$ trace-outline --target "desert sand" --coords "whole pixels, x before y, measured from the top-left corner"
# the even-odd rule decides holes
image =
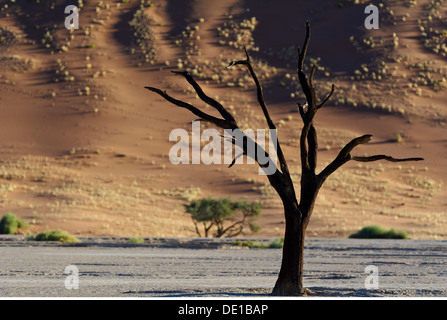
[[[241,126],[256,129],[267,128],[256,99],[255,85],[242,68],[225,68],[230,61],[244,58],[243,44],[247,47],[263,86],[267,105],[278,128],[278,135],[299,191],[299,134],[302,123],[295,103],[305,101],[296,79],[296,53],[304,38],[306,20],[311,21],[312,33],[306,68],[317,65],[315,79],[321,99],[325,97],[334,83],[337,91],[315,120],[320,148],[318,170],[334,158],[342,146],[358,135],[373,134],[373,142],[355,149],[358,155],[386,154],[398,157],[424,157],[425,161],[410,163],[349,163],[333,175],[321,190],[307,233],[308,237],[346,237],[366,225],[374,224],[406,231],[412,239],[447,239],[447,222],[445,193],[447,153],[446,125],[447,111],[446,23],[447,7],[444,1],[397,1],[379,6],[380,26],[378,30],[364,28],[366,1],[274,1],[228,0],[80,1],[79,30],[65,30],[65,2],[41,0],[40,2],[0,1],[0,215],[11,211],[31,224],[24,234],[61,228],[78,236],[167,237],[195,236],[194,228],[182,205],[190,200],[208,196],[260,202],[263,206],[257,237],[282,237],[284,221],[280,200],[255,165],[173,165],[169,160],[170,132],[178,127],[190,130],[194,116],[186,110],[176,108],[143,87],[152,86],[166,90],[172,95],[210,112],[183,78],[172,75],[171,70],[189,70],[207,93],[232,111]]]

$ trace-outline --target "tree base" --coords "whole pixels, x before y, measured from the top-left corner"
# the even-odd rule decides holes
[[[273,296],[303,296],[307,295],[307,291],[302,285],[302,281],[296,281],[285,278],[280,275],[275,285],[271,294]]]
[[[305,288],[304,287],[301,291],[297,290],[279,290],[275,288],[270,295],[273,296],[309,296],[315,294],[315,292],[309,289]]]

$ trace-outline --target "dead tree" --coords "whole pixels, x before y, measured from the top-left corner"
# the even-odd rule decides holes
[[[308,77],[305,73],[303,67],[310,39],[310,24],[306,23],[306,35],[303,47],[298,49],[298,76],[301,86],[306,98],[306,103],[302,104],[298,103],[298,109],[303,122],[300,138],[301,176],[300,187],[301,185],[300,196],[298,200],[285,157],[279,141],[277,141],[277,154],[279,165],[274,173],[267,176],[271,185],[275,189],[282,201],[285,218],[285,227],[284,242],[281,267],[278,278],[272,292],[273,295],[301,295],[305,293],[303,286],[303,254],[306,229],[313,211],[318,192],[323,184],[330,175],[347,162],[352,161],[371,162],[369,161],[385,160],[393,162],[414,161],[424,160],[420,158],[410,158],[398,159],[385,155],[363,156],[355,156],[351,154],[354,148],[361,144],[367,144],[370,140],[372,135],[364,135],[354,139],[341,149],[337,157],[320,172],[316,174],[318,144],[317,139],[317,132],[313,123],[316,113],[328,102],[335,90],[334,84],[330,93],[318,104],[313,79],[316,67],[312,68]],[[144,87],[147,89],[158,94],[166,100],[175,105],[187,109],[203,120],[211,123],[220,128],[234,130],[239,128],[235,118],[219,102],[207,96],[193,78],[190,73],[173,71],[176,74],[181,75],[191,84],[201,100],[218,111],[222,118],[215,117],[203,112],[192,105],[173,98],[164,91],[151,87]],[[264,115],[269,129],[276,130],[276,127],[270,116],[265,103],[261,85],[254,71],[247,50],[246,59],[232,62],[228,68],[239,65],[245,66],[248,70],[255,83],[257,91],[257,99]],[[265,164],[258,161],[258,153],[253,157],[262,168]],[[243,148],[244,154],[248,155],[247,150]],[[251,141],[259,148],[256,142]]]

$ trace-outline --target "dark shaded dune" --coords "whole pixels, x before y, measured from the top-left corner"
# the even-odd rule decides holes
[[[123,11],[120,15],[117,23],[113,26],[114,31],[113,36],[118,42],[118,43],[124,47],[128,47],[132,45],[131,26],[130,28],[129,22],[132,20],[135,13],[140,7],[139,2],[135,2],[135,5],[130,8]]]
[[[65,1],[55,0],[53,1],[47,0],[43,0],[36,4],[35,1],[18,1],[14,4],[11,4],[12,10],[16,11],[15,15],[18,23],[24,27],[24,31],[30,39],[38,41],[42,40],[42,36],[45,32],[46,27],[54,29],[64,28],[64,17],[63,15],[65,7],[69,4]]]
[[[195,0],[173,0],[167,2],[167,12],[169,16],[172,26],[169,35],[172,36],[176,36],[179,34],[189,25],[193,11],[194,4]]]
[[[358,53],[349,40],[349,35],[359,36],[365,33],[366,29],[362,28],[366,16],[363,11],[365,6],[346,5],[342,8],[337,8],[337,3],[325,1],[291,1],[285,0],[269,1],[243,0],[243,7],[251,9],[243,16],[254,17],[260,22],[255,30],[254,35],[256,45],[263,49],[271,48],[276,51],[293,45],[295,49],[303,43],[305,31],[305,22],[310,21],[312,28],[312,39],[308,53],[311,57],[321,57],[321,63],[330,68],[333,73],[351,73],[362,64],[369,62],[373,56],[368,53]],[[294,66],[295,60],[282,62]]]

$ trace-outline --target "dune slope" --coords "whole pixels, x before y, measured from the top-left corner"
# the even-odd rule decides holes
[[[320,148],[318,169],[322,169],[350,139],[365,134],[373,134],[373,142],[356,149],[357,154],[386,154],[398,157],[422,156],[426,161],[414,163],[349,163],[331,177],[321,191],[308,231],[310,237],[344,237],[371,223],[404,230],[413,238],[446,239],[447,232],[445,192],[447,153],[446,125],[447,111],[446,23],[447,11],[444,1],[390,2],[379,6],[380,26],[378,30],[364,28],[366,1],[331,2],[316,0],[263,2],[247,0],[80,1],[79,29],[70,31],[65,28],[65,1],[2,2],[0,17],[0,215],[10,211],[30,222],[28,233],[57,228],[81,235],[156,236],[195,236],[193,225],[182,205],[191,199],[210,196],[262,202],[264,208],[259,223],[263,229],[254,236],[281,237],[283,232],[284,220],[279,199],[255,165],[202,164],[172,165],[168,154],[175,142],[169,141],[171,130],[181,128],[190,131],[194,115],[173,106],[146,90],[145,86],[159,87],[174,96],[212,113],[183,79],[172,74],[171,70],[189,70],[208,94],[233,112],[242,128],[263,129],[266,125],[256,100],[255,87],[245,69],[225,67],[233,60],[244,58],[243,45],[247,48],[263,85],[265,97],[298,188],[299,184],[299,133],[302,124],[295,104],[305,99],[296,79],[296,56],[305,34],[305,20],[312,22],[312,37],[306,68],[317,65],[315,78],[321,98],[325,97],[333,82],[337,88],[333,98],[316,117]]]

